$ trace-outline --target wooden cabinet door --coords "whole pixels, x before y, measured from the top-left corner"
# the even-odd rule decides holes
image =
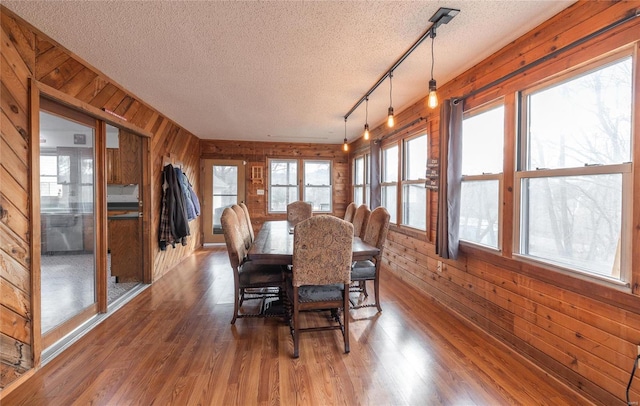
[[[120,152],[120,148],[107,148],[106,164],[107,168],[106,170],[107,174],[107,184],[118,184],[122,183],[121,174]]]

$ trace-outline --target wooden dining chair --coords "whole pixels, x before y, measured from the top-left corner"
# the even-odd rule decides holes
[[[294,343],[294,358],[298,358],[300,336],[301,332],[338,329],[342,332],[345,348],[345,353],[349,353],[349,291],[352,257],[353,227],[351,223],[330,215],[320,215],[300,222],[295,226],[292,274],[288,281],[287,292],[293,312],[291,329]],[[335,321],[325,326],[301,328],[300,312],[306,310],[330,310]],[[342,322],[338,309],[342,309]]]
[[[278,265],[257,264],[246,260],[247,251],[237,214],[233,209],[228,207],[224,209],[221,218],[221,222],[230,262],[234,276],[234,313],[230,324],[234,324],[237,318],[252,317],[260,317],[265,315],[263,310],[266,299],[279,297],[284,287],[284,282],[282,268]],[[244,300],[258,299],[263,301],[258,313],[239,313]]]
[[[236,212],[237,217],[240,227],[240,229],[246,249],[249,249],[252,243],[251,234],[250,236],[249,227],[244,210],[237,204],[235,204],[230,207],[234,210],[235,214]]]
[[[365,297],[368,296],[366,289],[366,281],[374,280],[375,305],[352,306],[354,308],[376,306],[379,312],[381,309],[379,293],[381,261],[389,227],[390,215],[384,207],[380,206],[372,211],[362,238],[365,243],[375,246],[379,249],[379,254],[374,257],[370,260],[357,261],[353,263],[351,273],[351,280],[358,283],[354,290],[364,293]]]
[[[246,219],[250,235],[251,240],[252,244],[255,239],[255,236],[248,208],[244,202],[239,203],[239,205],[243,210],[245,214]]]
[[[296,201],[287,205],[287,220],[294,225],[303,220],[310,218],[312,215],[312,204],[302,201]]]
[[[344,220],[346,221],[353,222],[353,220],[357,206],[355,202],[351,202],[347,207],[345,211]]]
[[[352,221],[354,228],[354,236],[362,238],[371,212],[367,205],[362,204],[356,210]]]

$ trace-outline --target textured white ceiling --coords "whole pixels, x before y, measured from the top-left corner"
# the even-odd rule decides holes
[[[1,0],[4,5],[170,118],[200,138],[292,142],[341,143],[344,136],[344,115],[389,68],[430,26],[429,18],[441,7],[457,8],[462,11],[448,24],[437,29],[434,76],[440,86],[568,6],[575,1],[346,1],[247,1],[21,1]],[[430,40],[418,47],[393,74],[393,105],[397,113],[427,94],[430,65]],[[385,120],[389,99],[389,84],[387,80],[369,98],[369,123],[372,128]],[[363,103],[348,119],[346,136],[350,141],[360,136],[366,118]]]

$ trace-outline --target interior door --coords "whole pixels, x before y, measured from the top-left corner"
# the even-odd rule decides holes
[[[213,160],[207,159],[203,161],[203,180],[204,202],[202,211],[204,226],[204,243],[224,243],[224,238],[220,220],[222,212],[225,208],[244,201],[245,199],[245,166],[243,161],[231,160]]]

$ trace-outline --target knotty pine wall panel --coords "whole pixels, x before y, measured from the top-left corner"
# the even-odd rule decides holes
[[[268,220],[285,219],[285,215],[271,215],[267,213],[268,185],[268,171],[267,158],[324,159],[332,159],[333,193],[333,214],[343,218],[346,207],[351,201],[351,178],[349,160],[349,154],[342,151],[342,145],[328,144],[253,142],[218,140],[200,140],[201,159],[223,159],[242,160],[246,161],[245,179],[246,201],[255,231],[259,230],[263,222]],[[252,166],[264,166],[264,185],[253,185],[250,179]],[[266,191],[264,195],[257,195],[258,188]]]
[[[0,389],[33,367],[31,352],[31,281],[30,274],[29,191],[30,180],[28,174],[29,104],[28,81],[34,66],[34,34],[22,29],[15,21],[2,14],[0,21],[0,62],[1,66],[0,89],[0,303]]]
[[[170,156],[173,161],[180,162],[195,190],[199,190],[199,140],[94,68],[0,5],[0,67],[1,71],[0,90],[0,285],[2,292],[0,299],[0,388],[5,388],[33,367],[32,338],[30,223],[30,165],[29,158],[30,122],[29,80],[34,79],[92,106],[114,111],[139,127],[151,132],[153,136],[148,144],[151,155],[149,174],[143,174],[143,182],[150,183],[151,197],[151,225],[143,231],[149,235],[152,264],[152,280],[156,280],[190,255],[200,244],[200,219],[190,222],[191,235],[187,245],[160,251],[157,243],[161,190],[163,157]]]
[[[383,260],[383,271],[392,272],[479,327],[563,382],[573,387],[597,403],[609,405],[624,404],[626,387],[640,340],[640,298],[637,286],[634,293],[628,293],[553,271],[511,257],[511,229],[513,225],[513,163],[507,161],[503,183],[504,243],[503,254],[463,245],[458,260],[441,260],[434,252],[437,212],[437,192],[429,192],[428,201],[430,229],[417,237],[414,232],[394,226],[390,229]],[[636,11],[640,2],[600,2],[580,1],[438,89],[441,100],[467,94],[515,70]],[[505,116],[516,110],[514,93],[535,82],[624,46],[638,46],[640,39],[640,17],[554,58],[497,86],[465,100],[465,111],[500,97],[505,97]],[[383,147],[423,127],[429,134],[429,158],[439,158],[439,110],[431,111],[426,106],[426,99],[422,99],[397,115],[398,127],[422,116],[426,121],[393,136],[384,126],[373,129],[372,134],[374,140],[387,136],[382,142]],[[505,157],[512,157],[515,149],[515,121],[507,117],[505,148]],[[352,150],[365,153],[370,147],[361,139],[351,145]],[[631,389],[631,399],[640,399],[640,380],[636,379]],[[636,260],[632,265],[633,281],[637,281],[640,274],[640,263]],[[640,85],[636,82],[635,97],[640,98]],[[634,120],[639,121],[640,117],[636,107]],[[640,242],[636,236],[632,246],[637,247]],[[634,204],[636,212],[640,205]]]

